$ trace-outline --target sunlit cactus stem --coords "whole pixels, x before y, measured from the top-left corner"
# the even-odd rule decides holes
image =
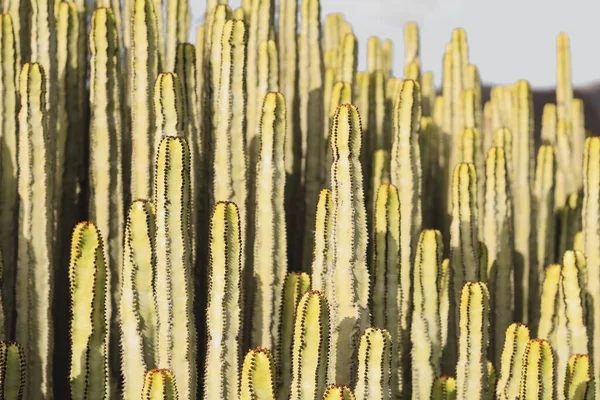
[[[152,369],[145,374],[143,390],[142,391],[142,398],[149,400],[177,400],[178,398],[175,377],[172,372],[166,369]]]
[[[552,349],[548,341],[541,339],[531,339],[527,345],[523,361],[519,394],[519,399],[546,400],[552,400],[556,399],[556,388],[555,365]]]
[[[332,241],[333,213],[334,208],[331,190],[324,189],[320,192],[317,207],[315,231],[313,259],[311,271],[311,281],[313,289],[321,291],[327,295],[328,291],[327,287],[328,277],[333,267],[332,263],[333,257],[334,245]]]
[[[107,399],[110,392],[109,385],[109,363],[110,293],[110,271],[107,267],[104,250],[103,239],[96,225],[90,222],[81,222],[76,226],[72,237],[70,265],[69,269],[71,318],[70,325],[70,369],[69,378],[71,399],[84,399],[93,396],[100,399]]]
[[[51,396],[52,386],[53,344],[54,321],[52,317],[54,243],[53,204],[53,148],[49,143],[49,130],[46,107],[46,77],[43,67],[38,63],[24,65],[21,71],[19,87],[21,102],[19,115],[18,180],[19,221],[17,256],[16,285],[16,339],[24,348],[27,359],[39,361],[27,364],[27,374],[26,397],[37,398]]]
[[[519,323],[512,323],[506,331],[504,346],[501,358],[501,367],[497,390],[497,398],[502,400],[515,399],[519,397],[519,389],[522,367],[522,361],[524,357],[526,349],[530,339],[530,332],[527,326]]]
[[[327,368],[329,341],[329,311],[326,299],[322,293],[318,291],[311,290],[304,295],[300,301],[295,318],[292,363],[292,372],[291,393],[290,400],[319,399],[325,390],[327,379]]]
[[[360,119],[357,108],[352,105],[345,104],[338,107],[332,123],[331,145],[333,154],[331,173],[333,205],[332,221],[333,267],[328,277],[327,296],[331,311],[331,340],[329,374],[329,381],[347,384],[354,384],[356,371],[355,362],[357,351],[358,338],[370,324],[370,316],[368,307],[369,287],[369,272],[367,268],[367,249],[366,214],[362,182],[362,171],[359,159],[362,133]]]
[[[567,372],[565,390],[564,394],[566,400],[590,400],[595,398],[595,389],[592,380],[592,368],[589,355],[585,354],[573,354],[569,359],[566,374]]]
[[[189,3],[187,0],[166,0],[166,7],[167,14],[166,21],[166,42],[165,65],[165,71],[173,71],[176,60],[176,50],[178,43],[183,43],[187,41],[190,20]]]
[[[26,359],[24,349],[19,343],[7,341],[2,341],[0,344],[0,394],[4,400],[19,400],[23,399],[25,392]]]
[[[240,400],[275,400],[275,379],[276,379],[273,359],[270,351],[263,348],[256,348],[249,351],[246,356],[243,363],[242,370]]]
[[[479,282],[467,282],[461,291],[460,314],[459,345],[459,355],[457,367],[457,385],[458,399],[470,399],[474,397],[482,399],[486,398],[488,394],[488,370],[486,357],[488,344],[489,314],[490,314],[489,293],[486,285]]]
[[[322,400],[355,400],[355,396],[350,388],[344,385],[329,385],[326,389],[323,395]]]
[[[124,233],[124,246],[121,276],[120,301],[118,308],[120,331],[121,359],[121,373],[123,377],[123,394],[125,398],[137,398],[144,385],[144,376],[140,372],[156,367],[155,349],[156,341],[156,312],[152,289],[154,284],[155,258],[155,210],[153,204],[145,200],[136,200],[130,207]]]
[[[440,375],[441,367],[441,338],[439,300],[443,247],[441,232],[434,230],[424,230],[420,237],[417,249],[413,277],[414,287],[412,304],[413,308],[411,328],[412,392],[412,399],[426,399],[431,398],[431,392],[435,379]]]
[[[390,334],[384,329],[368,328],[363,335],[361,339],[358,356],[359,360],[358,375],[357,383],[355,387],[355,395],[357,400],[367,400],[373,398],[385,400],[392,399],[392,376],[393,374],[391,361],[392,355],[392,344]]]
[[[204,368],[204,400],[237,398],[239,391],[239,363],[241,347],[242,307],[243,303],[242,292],[242,249],[239,211],[236,205],[230,202],[218,202],[214,207],[210,227],[209,262],[208,272],[209,282],[209,296],[206,314],[207,328],[207,352]]]
[[[331,184],[331,177],[332,151],[329,145],[330,141],[331,125],[333,118],[338,107],[342,104],[348,104],[352,103],[352,87],[349,83],[343,82],[336,82],[333,86],[329,103],[324,105],[328,111],[328,115],[326,112],[324,124],[325,129],[323,138],[324,142],[322,158],[321,185],[329,187]],[[313,249],[309,248],[304,251],[310,251]]]
[[[454,377],[443,376],[436,379],[432,388],[432,400],[456,400],[457,392],[456,381]]]

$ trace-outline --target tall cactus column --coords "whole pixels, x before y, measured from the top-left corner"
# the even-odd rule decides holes
[[[370,317],[368,308],[369,286],[369,273],[367,267],[366,253],[367,247],[366,214],[362,184],[362,170],[359,159],[361,149],[362,133],[360,119],[357,108],[352,105],[345,104],[338,107],[332,125],[331,144],[333,155],[333,161],[331,173],[332,193],[334,207],[332,215],[333,221],[332,234],[334,246],[333,251],[333,268],[328,278],[328,300],[331,310],[331,340],[329,374],[329,381],[354,385],[356,370],[356,357],[360,335],[370,324]]]
[[[27,398],[38,399],[51,396],[52,383],[53,335],[53,321],[51,311],[53,291],[53,194],[52,149],[49,145],[48,123],[45,98],[46,78],[43,67],[38,63],[24,65],[21,73],[19,86],[21,101],[21,109],[19,113],[19,152],[18,156],[19,236],[18,247],[16,301],[17,314],[16,337],[26,350],[26,356],[29,361],[27,375]]]

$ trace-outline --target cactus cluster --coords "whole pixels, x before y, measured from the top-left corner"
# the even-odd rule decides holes
[[[573,96],[568,35],[558,35],[556,104],[544,104],[541,128],[535,126],[532,89],[526,80],[494,88],[485,100],[479,70],[470,63],[466,31],[455,29],[444,53],[441,91],[436,91],[433,74],[423,69],[417,24],[407,23],[404,32],[405,65],[393,69],[393,42],[372,36],[363,52],[351,25],[342,14],[321,15],[321,0],[246,0],[234,11],[226,0],[209,0],[193,45],[187,42],[190,16],[188,0],[6,0],[0,10],[0,399],[75,399],[338,400],[405,399],[593,400],[600,383],[600,138],[585,132],[584,103]],[[366,71],[358,71],[361,54],[366,54]]]

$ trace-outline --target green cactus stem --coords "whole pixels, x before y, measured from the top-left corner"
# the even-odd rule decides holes
[[[323,135],[325,146],[322,146],[323,150],[323,161],[321,171],[321,186],[331,186],[331,165],[333,161],[332,157],[332,152],[330,142],[331,125],[335,114],[338,107],[343,104],[348,104],[352,103],[352,87],[349,83],[343,82],[336,82],[333,86],[330,100],[328,106],[328,116],[326,114],[324,128],[325,126],[324,137]],[[308,251],[312,250],[310,247]]]
[[[359,362],[357,383],[355,389],[355,395],[357,400],[365,400],[375,398],[385,400],[392,399],[392,366],[391,362],[392,356],[392,344],[391,337],[388,331],[384,329],[368,328],[362,336],[358,354]]]
[[[147,372],[145,376],[143,389],[141,393],[143,399],[152,400],[177,400],[178,398],[175,377],[172,372],[166,369],[152,369]]]
[[[70,326],[70,369],[69,378],[71,399],[85,399],[91,396],[101,399],[107,399],[110,392],[109,385],[109,341],[111,308],[110,301],[110,271],[107,267],[102,237],[97,226],[90,222],[81,222],[75,227],[72,238],[69,273],[71,321]]]
[[[456,381],[454,377],[443,376],[436,379],[433,386],[432,391],[432,400],[456,400],[457,394],[457,390]]]
[[[275,379],[276,379],[273,359],[269,350],[261,348],[255,348],[248,352],[243,362],[241,384],[240,400],[275,400]]]
[[[573,95],[571,71],[571,61],[569,37],[566,33],[559,33],[556,38],[557,70],[556,74],[557,82],[556,89],[557,111],[557,116],[558,120],[572,121],[572,109]]]
[[[322,400],[355,400],[355,396],[350,388],[344,385],[329,385],[326,389],[322,398]]]
[[[501,364],[500,377],[497,387],[497,398],[502,400],[509,399],[516,399],[519,395],[519,388],[524,355],[530,339],[530,330],[526,325],[518,323],[512,323],[506,331],[504,346],[501,358]]]
[[[389,152],[385,150],[377,150],[372,154],[371,170],[370,201],[369,200],[367,215],[370,216],[374,216],[377,204],[377,197],[379,189],[382,185],[390,183],[390,161]],[[373,232],[372,228],[368,231]]]
[[[548,341],[541,339],[531,339],[527,345],[523,359],[521,378],[519,393],[519,398],[523,399],[542,400],[552,400],[556,398],[555,364],[551,346]]]
[[[556,145],[557,115],[557,108],[555,104],[551,103],[548,103],[544,105],[542,113],[541,132],[541,139],[543,144],[550,145]]]
[[[178,43],[183,43],[187,41],[190,22],[189,2],[186,0],[166,0],[166,10],[167,14],[166,21],[166,42],[165,65],[165,70],[169,71],[173,71],[176,61],[176,51]]]
[[[565,390],[564,395],[567,400],[586,400],[595,398],[595,394],[592,379],[592,371],[589,354],[574,354],[570,356],[568,363]]]
[[[237,206],[230,202],[217,202],[213,209],[210,228],[209,261],[208,275],[209,279],[209,294],[206,314],[207,332],[207,352],[204,373],[205,391],[204,396],[206,400],[237,398],[239,391],[239,365],[242,330],[242,308],[243,302],[241,293],[242,283],[242,249],[239,212]]]
[[[557,256],[564,254],[564,252],[573,248],[575,235],[582,229],[582,222],[581,218],[582,214],[582,210],[583,196],[577,192],[572,192],[566,199],[565,203],[556,211],[558,222],[558,237]]]
[[[333,212],[334,208],[331,189],[323,189],[320,193],[317,207],[315,231],[314,244],[314,251],[311,275],[312,288],[320,291],[324,293],[328,293],[327,286],[328,277],[330,273],[331,275],[333,251],[334,246],[332,242]]]
[[[25,392],[25,385],[26,363],[25,352],[22,346],[18,342],[2,341],[0,344],[0,395],[3,399],[10,400],[19,400],[23,399]]]

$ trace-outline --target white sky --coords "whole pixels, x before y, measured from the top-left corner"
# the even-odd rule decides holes
[[[403,61],[403,25],[409,21],[416,21],[420,27],[421,47],[421,57],[424,69],[433,71],[437,85],[441,83],[442,57],[445,45],[450,40],[452,28],[461,27],[466,29],[470,50],[470,61],[478,66],[484,82],[499,84],[511,83],[519,79],[527,79],[535,87],[550,87],[555,85],[555,37],[561,31],[569,34],[571,42],[573,83],[579,87],[600,79],[600,0],[338,0],[321,0],[323,18],[328,13],[342,12],[352,24],[359,41],[359,70],[366,67],[366,43],[369,36],[394,39],[395,46],[395,74],[401,76]],[[206,0],[192,0],[192,33],[201,22]],[[240,5],[240,0],[230,0],[230,5],[235,8]]]

